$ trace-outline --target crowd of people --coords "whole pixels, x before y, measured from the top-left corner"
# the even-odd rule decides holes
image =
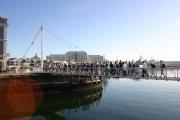
[[[45,72],[52,72],[68,74],[84,74],[103,75],[110,75],[126,77],[127,76],[139,76],[137,75],[144,77],[155,77],[156,75],[156,71],[157,65],[153,63],[148,63],[144,61],[137,63],[139,62],[128,61],[130,62],[120,60],[120,61],[113,62],[109,61],[104,62],[100,62],[88,63],[90,62],[84,63],[85,62],[77,63],[63,63],[61,62],[57,63],[45,64],[43,69],[44,69]],[[161,61],[160,60],[160,65],[158,65],[160,69],[160,72],[161,76],[159,77],[166,77],[166,76],[164,72],[165,64]]]

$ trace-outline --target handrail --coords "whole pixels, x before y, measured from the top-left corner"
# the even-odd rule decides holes
[[[121,77],[131,77],[148,78],[161,78],[171,79],[173,78],[180,79],[180,77],[179,73],[180,67],[175,67],[157,68],[120,68],[114,67],[116,68],[98,67],[70,67],[66,66],[68,67],[55,67],[44,69],[44,72],[56,73],[67,74],[84,75],[96,75],[103,76],[114,77],[112,76]]]

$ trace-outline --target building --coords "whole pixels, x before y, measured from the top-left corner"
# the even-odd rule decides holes
[[[6,70],[7,66],[6,68],[7,62],[8,57],[9,59],[9,54],[7,52],[7,29],[8,25],[7,18],[3,17],[0,16],[0,69],[1,71]]]
[[[34,62],[40,61],[40,59],[37,54],[37,52],[34,57],[31,58],[31,61],[36,61]]]
[[[50,61],[65,61],[66,59],[66,55],[64,54],[52,54],[46,57],[46,59]]]
[[[100,55],[88,55],[88,61],[93,62],[103,62],[104,61],[104,57]]]
[[[100,55],[86,55],[88,54],[84,51],[69,51],[64,54],[52,54],[48,56],[46,56],[46,60],[51,61],[62,61],[60,62],[64,61],[72,63],[75,62],[102,62],[104,61],[104,57]]]
[[[66,53],[66,61],[71,63],[74,62],[86,62],[87,60],[87,53],[84,51],[69,51],[67,52]]]
[[[30,61],[31,61],[30,65],[33,66],[39,66],[40,64],[41,59],[38,57],[37,52],[36,55],[33,57],[32,57]]]
[[[17,66],[20,62],[21,61],[17,58],[11,58],[7,60],[7,66]]]

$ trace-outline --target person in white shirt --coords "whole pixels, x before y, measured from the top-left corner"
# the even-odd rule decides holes
[[[125,61],[123,64],[123,68],[126,69],[127,69],[127,65]]]
[[[143,60],[144,64],[143,62],[143,68],[146,69],[147,69],[147,62],[146,64]]]
[[[123,64],[123,75],[126,76],[127,76],[127,65],[125,61]]]

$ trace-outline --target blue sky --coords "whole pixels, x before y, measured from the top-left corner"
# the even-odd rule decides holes
[[[0,0],[0,15],[8,17],[9,24],[8,31],[8,50],[10,53],[11,57],[21,57],[25,52],[41,25],[45,25],[45,48],[44,53],[47,55],[57,53],[63,53],[69,50],[80,50],[72,46],[70,48],[67,44],[67,40],[83,50],[87,51],[88,54],[105,54],[105,57],[112,60],[119,59],[137,59],[141,54],[144,58],[151,59],[149,58],[168,60],[180,60],[180,17],[180,0]],[[27,55],[27,57],[34,56],[36,52],[40,55],[40,39],[37,40]],[[57,39],[58,36],[61,39]]]

